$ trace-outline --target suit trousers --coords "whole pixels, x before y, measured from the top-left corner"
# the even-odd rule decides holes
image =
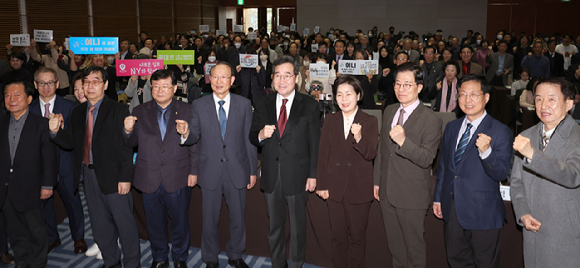
[[[368,223],[368,219],[371,202],[360,204],[350,204],[345,196],[340,203],[329,199],[326,201],[328,210],[332,235],[332,243],[333,247],[332,251],[333,267],[338,268],[345,267],[354,268],[358,267],[365,268],[366,232]]]
[[[466,230],[462,228],[458,222],[454,203],[452,203],[449,222],[444,222],[444,237],[447,254],[448,263],[451,268],[458,267],[500,267],[501,229],[483,230]]]
[[[172,256],[172,261],[187,261],[190,244],[189,207],[191,196],[191,188],[185,187],[172,193],[167,193],[162,182],[156,192],[151,194],[143,193],[143,201],[147,224],[147,230],[151,246],[153,262],[163,262],[168,261],[168,245],[169,241],[168,226],[168,216],[171,220]]]
[[[85,229],[84,213],[79,193],[74,194],[74,181],[72,175],[66,176],[59,176],[59,182],[55,188],[58,192],[65,206],[69,220],[69,226],[72,240],[76,241],[84,239],[84,227]],[[54,196],[53,196],[47,200],[45,207],[45,221],[47,229],[49,243],[52,243],[56,241],[60,238],[57,228],[57,220],[54,201]]]
[[[222,196],[224,196],[230,215],[230,239],[226,247],[226,253],[229,259],[236,260],[242,258],[242,253],[245,249],[246,243],[245,210],[246,206],[246,188],[236,189],[232,182],[226,170],[223,170],[218,187],[213,191],[201,187],[202,197],[202,239],[201,243],[202,259],[205,262],[219,262],[218,256],[220,252],[219,241],[219,225],[222,203]]]
[[[8,233],[10,241],[11,248],[14,254],[16,267],[29,267],[34,268],[47,266],[47,255],[48,247],[47,232],[44,223],[44,208],[42,207],[23,212],[18,212],[10,199],[6,198],[5,203],[2,209],[6,216]]]
[[[9,251],[8,242],[7,222],[7,220],[4,212],[0,210],[0,254],[6,253]]]
[[[494,86],[499,86],[503,87],[504,86],[503,81],[503,76],[494,75],[491,81],[490,82],[491,85]]]
[[[104,265],[109,266],[117,265],[120,261],[121,257],[121,253],[117,241],[118,238],[122,247],[123,255],[123,267],[130,268],[140,267],[140,245],[137,226],[133,213],[133,201],[131,191],[125,195],[121,195],[116,193],[105,195],[100,190],[94,170],[83,165],[83,175],[85,186],[85,195],[94,239],[102,253]]]
[[[265,192],[265,199],[270,228],[268,239],[272,263],[272,268],[281,268],[287,266],[286,257],[285,240],[286,207],[288,211],[290,223],[290,234],[289,267],[294,268],[299,268],[303,266],[305,258],[306,248],[306,205],[308,198],[308,192],[304,192],[296,195],[286,195],[283,190],[281,181],[279,174],[273,192],[269,194]]]
[[[412,210],[397,208],[391,205],[387,200],[383,200],[380,204],[386,232],[388,245],[393,259],[393,268],[426,267],[426,244],[424,238],[425,229],[424,226],[427,209]]]

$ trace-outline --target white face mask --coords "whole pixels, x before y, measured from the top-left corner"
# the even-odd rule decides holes
[[[498,41],[499,39],[500,41],[503,37],[503,35],[499,34],[497,36]]]
[[[108,57],[108,61],[112,64],[114,62],[115,58],[113,57]]]
[[[239,49],[241,47],[241,43],[234,43],[234,46]]]
[[[203,38],[206,39],[208,38],[208,35],[202,35]]]
[[[323,61],[318,61],[315,63],[320,64],[327,64]]]
[[[310,65],[310,62],[306,61],[305,62],[304,60],[303,65],[307,67]]]
[[[368,37],[372,37],[373,35],[372,34],[368,34]]]
[[[288,46],[289,43],[288,42],[284,42],[284,46]]]
[[[265,61],[268,60],[268,56],[266,55],[260,55],[260,59],[261,61]]]
[[[214,56],[209,56],[208,59],[209,62],[213,62],[216,61],[216,57]]]
[[[476,40],[476,42],[479,46],[480,45],[482,40]]]
[[[546,37],[543,39],[547,42],[549,39],[550,38]]]

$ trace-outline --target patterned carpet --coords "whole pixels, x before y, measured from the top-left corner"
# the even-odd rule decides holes
[[[75,255],[73,252],[74,247],[68,227],[68,217],[58,227],[62,243],[63,244],[49,253],[48,258],[48,268],[68,267],[81,268],[99,268],[103,265],[103,261],[99,260],[94,257],[88,257],[83,254]],[[202,268],[206,266],[201,259],[201,250],[198,248],[191,247],[189,251],[189,257],[187,263],[189,268]],[[246,263],[252,268],[271,267],[271,261],[269,258],[245,255],[243,257]],[[81,198],[83,205],[86,222],[85,229],[85,241],[89,247],[94,243],[85,199],[83,190],[80,188]],[[152,260],[151,250],[149,241],[145,240],[141,240],[141,265],[144,267],[150,267]],[[227,265],[228,259],[224,251],[219,256],[220,267],[232,267]],[[318,268],[318,266],[305,264],[304,268]],[[0,267],[7,267],[1,264]],[[171,262],[170,267],[173,267]],[[8,267],[14,267],[13,265]]]

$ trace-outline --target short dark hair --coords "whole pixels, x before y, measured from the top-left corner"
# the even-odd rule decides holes
[[[478,82],[480,83],[483,94],[489,94],[491,91],[492,86],[488,82],[486,78],[484,76],[472,74],[468,74],[468,75],[461,76],[463,77],[458,81],[458,88],[460,88],[462,84],[468,82],[473,81]]]
[[[151,79],[150,77],[151,82],[163,79],[171,78],[171,82],[173,86],[177,85],[177,81],[173,72],[173,71],[166,69],[158,69],[160,70],[156,70],[151,76]]]
[[[361,53],[363,56],[364,60],[368,60],[369,56],[367,51],[363,49],[358,49],[353,52],[353,58],[355,58],[357,53]]]
[[[294,58],[292,56],[288,55],[284,55],[284,56],[278,58],[274,61],[273,66],[273,72],[275,72],[276,67],[280,65],[288,63],[292,64],[294,71],[294,75],[298,75],[299,73],[299,69],[295,62]],[[312,61],[312,60],[310,57],[309,59]]]
[[[425,49],[423,49],[424,53],[425,53],[427,49],[431,49],[433,50],[433,54],[434,53],[437,51],[435,47],[433,45],[429,45],[423,48]]]
[[[21,80],[14,80],[16,81],[12,81],[7,84],[6,85],[3,90],[3,96],[5,91],[10,85],[23,85],[24,87],[24,91],[27,97],[32,96],[33,96],[34,92],[35,92],[34,88],[29,82]]]
[[[553,43],[556,45],[556,40],[550,40],[547,42],[547,46],[548,46]]]
[[[24,53],[20,52],[16,52],[11,54],[10,55],[10,59],[15,58],[20,60],[24,62],[22,63],[26,62],[26,55]]]
[[[129,43],[131,42],[127,39],[125,38],[124,38],[122,39],[121,39],[119,43],[125,42],[125,41]]]
[[[322,41],[318,43],[318,47],[320,48],[322,46],[327,46],[328,48],[328,44],[324,41]]]
[[[502,40],[499,41],[497,46],[499,47],[499,45],[504,44],[507,46],[508,46],[508,42],[507,41],[502,39]]]
[[[364,90],[363,92],[361,83],[355,76],[351,75],[341,75],[336,79],[332,88],[332,91],[335,101],[338,87],[339,86],[343,84],[347,84],[353,87],[356,94],[360,94],[360,99],[362,99],[364,95]]]
[[[457,75],[460,71],[459,65],[456,61],[450,60],[446,62],[445,62],[442,67],[443,72],[445,72],[445,71],[447,67],[447,66],[451,65],[455,67],[456,69]]]
[[[148,33],[145,31],[141,31],[139,35],[144,34],[148,36]]]
[[[529,69],[527,68],[523,68],[521,69],[520,70],[518,74],[520,75],[525,72],[526,73],[527,73],[529,77],[531,73]]]
[[[234,69],[231,64],[225,61],[218,61],[218,63],[214,66],[211,68],[210,75],[212,74],[214,69],[215,69],[215,67],[222,65],[229,67],[231,71],[231,76],[235,76]]]
[[[538,87],[539,86],[543,84],[549,84],[554,85],[560,88],[561,91],[565,98],[564,100],[572,100],[575,98],[575,94],[573,85],[568,81],[563,78],[549,77],[551,78],[544,79],[539,82],[536,86],[536,91]]]
[[[144,40],[144,43],[148,41],[148,39],[149,41],[150,39],[153,44],[153,39],[148,37]]]
[[[404,72],[412,72],[414,75],[415,82],[422,85],[423,83],[423,79],[424,75],[422,67],[412,62],[407,62],[398,66],[396,69],[394,76],[396,78],[399,73]]]
[[[467,48],[468,49],[469,49],[472,54],[473,52],[473,47],[472,49],[471,45],[465,44],[461,46],[460,51],[460,52]]]
[[[81,80],[82,83],[83,77],[84,74],[81,72],[77,72],[79,73],[76,73],[73,77],[71,81],[72,82],[71,87],[75,88],[74,87],[74,83],[78,80]]]
[[[342,43],[345,48],[346,48],[346,42],[343,40],[338,39],[338,40],[335,41],[334,46],[335,46],[335,48],[338,43]]]
[[[399,51],[399,53],[398,51],[396,55],[395,53],[395,59],[398,59],[398,56],[403,54],[406,55],[408,61],[409,59],[409,55],[404,51]]]
[[[531,91],[529,92],[535,93],[536,87],[534,84],[541,82],[543,79],[540,77],[532,77],[528,83],[526,87],[526,90]]]
[[[108,81],[108,75],[107,71],[103,68],[98,66],[93,65],[85,69],[83,75],[83,80],[88,76],[91,74],[96,73],[100,73],[102,78],[103,82],[104,83]]]

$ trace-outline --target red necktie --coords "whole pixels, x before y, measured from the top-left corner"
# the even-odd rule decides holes
[[[89,112],[86,126],[86,130],[84,146],[84,155],[83,160],[84,164],[88,167],[90,163],[91,159],[91,152],[90,152],[92,140],[93,130],[93,112],[95,108],[94,106],[90,107],[89,108]]]
[[[468,68],[466,63],[464,61],[463,65],[463,69],[462,67],[463,71],[463,75],[467,75],[469,74],[468,72]]]
[[[279,117],[278,122],[278,127],[280,135],[281,138],[282,136],[286,125],[287,119],[286,104],[288,100],[286,99],[281,100],[283,101],[282,105],[280,109]]]

